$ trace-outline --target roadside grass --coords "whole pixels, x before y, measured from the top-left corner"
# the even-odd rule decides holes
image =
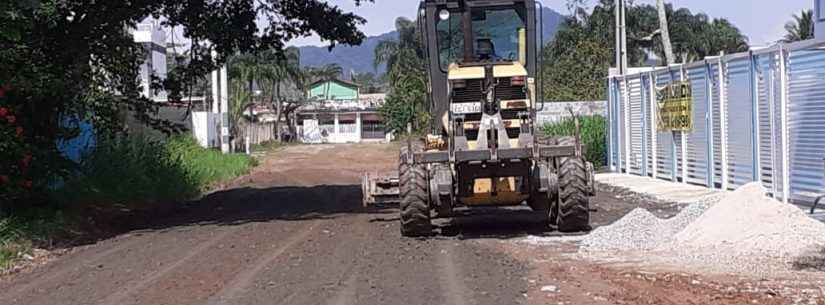
[[[176,136],[164,141],[151,140],[141,137],[132,137],[102,142],[82,163],[79,173],[56,192],[55,200],[63,205],[87,204],[108,206],[118,205],[130,208],[136,208],[157,203],[173,203],[177,201],[193,199],[218,182],[228,180],[247,173],[255,164],[254,159],[242,154],[223,154],[218,151],[200,147],[192,136]]]
[[[53,247],[53,241],[71,239],[81,237],[86,229],[94,230],[99,223],[93,218],[101,216],[107,218],[134,210],[150,210],[194,199],[218,183],[246,174],[257,163],[254,159],[241,153],[224,155],[219,151],[201,148],[193,137],[180,135],[161,141],[138,136],[99,141],[95,149],[85,157],[74,174],[54,186],[48,193],[48,203],[0,213],[0,273],[9,268],[27,254],[31,254],[34,247],[41,248]]]
[[[269,152],[276,151],[284,147],[292,145],[298,145],[295,143],[287,143],[275,141],[269,141],[258,144],[251,145],[251,151],[254,153],[264,153]]]
[[[605,165],[607,157],[606,148],[606,122],[605,117],[598,115],[592,116],[584,116],[580,117],[580,125],[582,141],[585,148],[585,155],[586,159],[594,164],[597,168]],[[575,125],[572,118],[568,118],[556,123],[547,124],[542,127],[542,131],[545,135],[552,136],[573,136],[575,133]]]
[[[32,250],[35,245],[44,246],[51,244],[52,240],[58,235],[67,232],[69,225],[65,220],[62,213],[51,210],[34,209],[18,216],[0,217],[0,275],[3,271],[12,267],[14,263],[28,255],[32,254]]]

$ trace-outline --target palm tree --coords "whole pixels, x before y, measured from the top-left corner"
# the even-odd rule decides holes
[[[399,17],[395,23],[396,30],[399,36],[398,40],[382,40],[376,47],[374,53],[374,67],[376,68],[382,64],[387,64],[387,74],[392,75],[403,72],[402,67],[411,63],[418,63],[412,66],[420,66],[423,62],[423,51],[418,37],[415,23],[407,18]]]
[[[271,50],[264,52],[260,55],[260,61],[262,73],[262,81],[267,81],[269,85],[266,89],[270,98],[270,104],[274,105],[276,110],[276,118],[274,127],[277,140],[281,141],[280,124],[284,101],[281,95],[283,84],[288,81],[303,77],[301,74],[300,61],[300,50],[295,47],[290,47],[282,52],[275,50]]]
[[[791,42],[805,40],[814,38],[814,33],[813,10],[804,10],[798,15],[794,14],[793,16],[794,20],[786,24],[785,27],[787,33],[782,41],[786,42]]]

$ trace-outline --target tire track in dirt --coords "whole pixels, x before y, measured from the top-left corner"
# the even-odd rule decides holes
[[[145,275],[141,278],[132,281],[123,285],[124,289],[114,293],[97,303],[100,305],[121,305],[126,298],[141,290],[188,262],[208,249],[212,247],[237,230],[231,229],[226,229],[207,240],[202,242],[197,246],[191,249],[177,260],[160,269]]]
[[[90,256],[86,257],[83,256],[91,251],[98,250],[95,245],[90,246],[85,249],[73,253],[73,258],[82,257],[78,263],[70,259],[62,258],[57,262],[52,263],[51,268],[46,268],[35,271],[36,275],[32,273],[32,280],[23,284],[17,284],[0,294],[0,299],[11,301],[13,303],[17,301],[19,297],[35,288],[57,280],[65,278],[74,272],[82,272],[78,266],[85,266],[92,265],[98,261],[104,260],[118,253],[142,242],[154,236],[153,234],[143,234],[140,236],[129,236],[129,240],[123,241],[122,240],[116,241],[108,249],[94,253]]]
[[[320,223],[320,220],[316,220],[306,225],[307,228],[299,233],[290,237],[285,243],[270,253],[261,257],[249,268],[242,271],[219,292],[208,300],[206,304],[214,305],[225,304],[231,301],[246,290],[258,274],[266,267],[271,264],[289,249],[307,238]]]
[[[459,305],[464,305],[475,304],[469,297],[468,290],[462,279],[461,273],[457,264],[454,259],[456,248],[453,241],[446,241],[442,246],[438,258],[437,264],[439,267],[439,279],[443,289],[443,293],[446,298],[446,304]]]

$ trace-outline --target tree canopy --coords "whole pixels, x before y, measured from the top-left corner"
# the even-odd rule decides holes
[[[59,158],[54,141],[72,136],[71,124],[65,124],[67,119],[91,122],[98,136],[111,136],[123,130],[124,114],[129,113],[140,121],[160,129],[175,129],[169,123],[155,118],[157,104],[141,95],[141,87],[138,75],[145,51],[141,45],[134,42],[131,32],[139,22],[150,16],[162,21],[163,25],[180,31],[190,46],[186,61],[181,61],[166,80],[154,78],[152,90],[167,90],[172,97],[181,96],[180,91],[205,76],[234,54],[270,51],[281,53],[288,40],[315,34],[332,47],[338,44],[359,44],[366,37],[356,27],[367,22],[362,18],[321,0],[235,0],[213,1],[141,0],[135,1],[63,0],[0,0],[0,85],[7,89],[0,107],[16,114],[16,121],[24,130],[19,141],[33,145],[42,156],[33,157],[42,161],[48,155]],[[357,5],[368,0],[353,0]]]
[[[585,9],[577,9],[584,1],[574,0],[571,6],[572,15],[564,21],[554,40],[545,47],[542,53],[544,57],[544,87],[545,99],[553,101],[588,100],[605,99],[605,81],[608,70],[614,63],[615,25],[614,0],[600,0],[590,13]],[[670,35],[674,54],[679,62],[689,62],[724,52],[729,53],[748,50],[747,39],[734,25],[724,19],[712,19],[702,13],[694,14],[686,8],[675,9],[668,4],[666,10]],[[656,35],[659,26],[656,6],[643,4],[630,4],[626,10],[628,61],[630,66],[662,65],[665,58],[660,36]]]
[[[805,40],[814,38],[815,25],[812,10],[803,10],[799,15],[793,14],[793,21],[789,21],[785,26],[786,34],[783,40],[785,42],[791,42]]]

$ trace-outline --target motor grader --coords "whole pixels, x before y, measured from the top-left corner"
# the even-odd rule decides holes
[[[364,176],[363,187],[365,205],[398,201],[400,209],[401,234],[405,236],[421,236],[432,234],[432,218],[454,217],[459,210],[526,205],[546,219],[547,224],[565,232],[589,230],[589,198],[593,192],[593,166],[584,160],[579,136],[550,139],[537,136],[536,115],[538,101],[541,96],[539,50],[543,38],[537,28],[541,24],[540,5],[533,0],[427,0],[420,3],[418,23],[425,49],[428,78],[428,110],[432,119],[429,134],[422,140],[407,139],[402,145],[397,177]]]

